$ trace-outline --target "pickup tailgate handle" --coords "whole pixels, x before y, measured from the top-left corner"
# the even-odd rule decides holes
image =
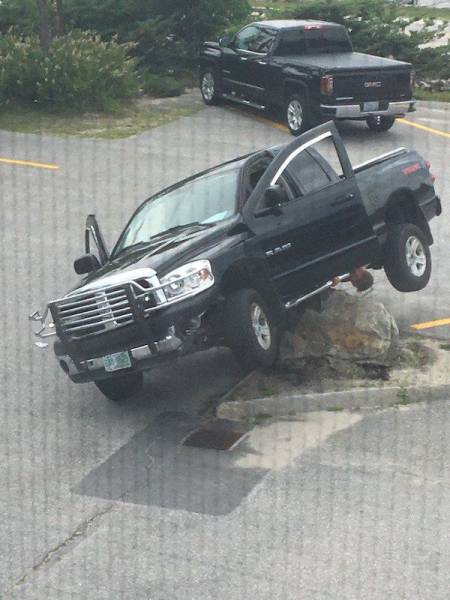
[[[351,193],[346,196],[341,198],[331,203],[331,206],[340,206],[350,202],[355,199],[355,194],[353,193]]]

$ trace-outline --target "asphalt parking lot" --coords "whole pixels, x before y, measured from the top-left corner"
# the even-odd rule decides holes
[[[85,214],[96,212],[110,246],[137,204],[157,190],[199,170],[259,148],[291,140],[283,126],[228,106],[211,108],[127,140],[110,141],[0,133],[1,204],[0,209],[2,263],[0,289],[3,312],[0,349],[2,386],[0,454],[0,599],[48,600],[121,598],[159,600],[209,598],[333,598],[409,598],[441,600],[448,597],[450,565],[448,506],[448,400],[368,415],[324,414],[284,428],[280,425],[265,428],[265,448],[241,448],[234,457],[178,449],[180,436],[195,424],[242,375],[227,351],[212,351],[178,361],[176,379],[172,367],[157,369],[149,380],[142,396],[128,404],[112,406],[92,386],[72,386],[60,371],[50,352],[34,348],[27,316],[35,308],[66,291],[74,282],[72,260],[82,253]],[[402,295],[389,287],[382,273],[377,273],[374,294],[389,306],[404,332],[412,332],[411,325],[432,322],[423,333],[450,340],[449,192],[450,105],[423,103],[417,112],[385,134],[373,134],[363,124],[343,124],[340,129],[355,164],[400,146],[413,147],[430,161],[445,212],[432,226],[436,242],[433,251],[434,269],[431,284],[419,294]]]

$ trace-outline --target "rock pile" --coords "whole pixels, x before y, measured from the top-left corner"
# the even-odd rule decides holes
[[[308,309],[302,313],[294,315],[289,329],[284,336],[281,344],[279,364],[283,370],[294,371],[304,371],[308,365],[315,369],[329,367],[337,374],[345,377],[358,375],[353,371],[367,371],[367,369],[388,368],[392,365],[398,356],[399,348],[399,330],[393,317],[384,306],[369,295],[362,296],[334,289],[324,301],[320,312]]]

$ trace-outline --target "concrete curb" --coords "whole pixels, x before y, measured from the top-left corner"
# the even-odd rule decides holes
[[[436,386],[408,387],[360,388],[342,391],[267,397],[258,399],[241,401],[224,401],[217,407],[217,418],[238,421],[253,419],[263,417],[277,417],[293,415],[306,412],[328,410],[347,410],[367,408],[382,408],[399,405],[405,405],[418,402],[438,400],[450,395],[450,384]]]

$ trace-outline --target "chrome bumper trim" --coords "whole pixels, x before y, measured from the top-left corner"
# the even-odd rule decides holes
[[[400,116],[413,111],[417,100],[412,99],[412,100],[397,102],[389,102],[387,110],[380,110],[364,112],[361,108],[361,104],[349,105],[320,105],[321,110],[325,115],[329,115],[339,119],[365,118],[371,116]]]

